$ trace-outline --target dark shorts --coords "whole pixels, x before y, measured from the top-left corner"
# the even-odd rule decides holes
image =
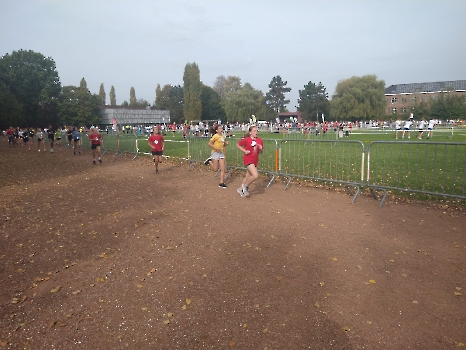
[[[39,138],[38,136],[37,140],[38,142],[42,142],[43,140],[43,138]]]
[[[163,151],[152,151],[152,155],[162,156],[163,155]]]
[[[58,140],[56,141],[61,140],[61,137],[57,137],[56,140]]]
[[[95,148],[100,147],[100,143],[98,144],[91,144],[91,149],[97,149]]]
[[[29,142],[29,137],[25,137],[27,136],[23,137],[23,141],[26,143],[27,142]]]
[[[54,139],[54,136],[49,135],[48,138],[50,141],[54,141],[55,137]]]
[[[74,141],[76,143],[80,141],[80,138],[75,138]]]

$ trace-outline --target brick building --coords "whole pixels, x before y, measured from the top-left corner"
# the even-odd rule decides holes
[[[416,83],[391,85],[385,89],[386,105],[386,115],[404,113],[409,113],[411,107],[418,103],[424,102],[429,103],[437,99],[441,93],[447,93],[453,95],[457,95],[464,96],[466,103],[466,80],[457,80],[455,81],[442,81],[438,82]]]

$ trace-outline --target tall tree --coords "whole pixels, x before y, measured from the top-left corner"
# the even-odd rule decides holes
[[[265,98],[266,104],[272,108],[277,114],[286,108],[284,106],[290,102],[290,100],[285,99],[285,93],[291,92],[291,88],[286,87],[288,81],[283,81],[281,77],[278,75],[274,77],[273,76],[272,81],[268,84],[269,90],[266,94]]]
[[[0,58],[0,83],[3,84],[2,91],[10,102],[12,102],[3,107],[4,111],[11,107],[11,111],[12,115],[17,115],[17,108],[22,105],[22,115],[24,119],[18,120],[18,126],[35,126],[43,124],[41,110],[48,110],[49,106],[53,106],[61,90],[61,85],[55,63],[51,57],[46,57],[40,53],[32,51],[19,50],[5,55]],[[11,97],[15,97],[16,103],[11,101]]]
[[[254,89],[249,83],[245,83],[243,87],[238,91],[229,93],[229,97],[225,101],[225,110],[227,121],[231,123],[242,122],[248,122],[252,115],[255,115],[258,120],[269,120],[269,109],[265,103],[265,98],[262,91]]]
[[[202,113],[201,92],[202,88],[202,84],[200,80],[200,71],[198,65],[195,63],[188,63],[185,67],[183,78],[184,86],[183,85],[184,97],[184,101],[183,108],[184,116],[185,120],[189,121],[196,120],[200,120]]]
[[[317,85],[310,80],[309,83],[305,85],[303,90],[299,90],[298,106],[297,110],[302,112],[302,117],[306,120],[314,120],[318,118],[316,117],[322,115],[329,116],[330,102],[328,98],[328,94],[324,86],[320,81]]]
[[[225,112],[221,104],[221,100],[219,94],[212,88],[206,85],[202,85],[201,99],[202,109],[202,120],[212,120],[225,119]]]
[[[104,87],[104,86],[103,82],[100,86],[99,93],[99,101],[101,105],[106,105],[106,95]]]
[[[111,106],[115,106],[117,105],[116,98],[115,89],[113,85],[112,84],[109,95],[110,97],[110,104]]]
[[[129,106],[137,106],[138,104],[137,105],[137,100],[135,91],[134,87],[131,87],[130,89],[130,93]]]
[[[87,83],[84,77],[83,77],[80,82],[80,88],[88,89],[87,88]]]
[[[155,92],[156,97],[155,95],[154,105],[156,109],[163,109],[159,107],[162,105],[162,98],[161,93],[162,95],[162,90],[160,84],[157,84]]]
[[[225,76],[221,75],[219,76],[218,76],[214,82],[213,88],[218,94],[222,100],[226,98],[226,97],[229,93],[238,91],[242,88],[241,80],[239,77],[235,76],[229,76],[225,78]]]
[[[64,86],[61,94],[58,99],[58,115],[60,124],[65,125],[76,125],[78,126],[85,125],[89,126],[101,123],[101,115],[98,106],[100,102],[98,95],[92,94],[85,87],[68,86]]]
[[[366,120],[371,119],[378,119],[383,117],[385,112],[386,101],[384,93],[385,91],[385,84],[384,80],[377,80],[376,75],[366,75],[361,77],[354,76],[348,79],[338,82],[331,103],[332,116],[341,119],[346,119],[350,118]]]
[[[25,121],[22,112],[22,106],[13,95],[9,90],[7,86],[0,81],[0,129],[3,130],[11,126],[21,126],[25,125]]]

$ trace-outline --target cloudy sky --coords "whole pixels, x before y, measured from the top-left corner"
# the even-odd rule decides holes
[[[189,62],[195,62],[199,65],[202,83],[212,86],[217,76],[240,76],[242,83],[248,82],[255,88],[266,92],[273,77],[279,74],[292,90],[287,96],[291,101],[287,108],[295,110],[300,89],[309,82],[322,82],[331,97],[339,80],[373,73],[388,86],[394,84],[466,79],[466,0],[182,0],[0,0],[0,55],[21,49],[32,50],[54,58],[62,85],[78,85],[83,76],[91,92],[98,93],[100,84],[104,84],[107,96],[113,84],[115,88],[118,105],[129,98],[130,87],[135,88],[137,98],[143,98],[154,103],[156,84],[183,84],[184,67]]]

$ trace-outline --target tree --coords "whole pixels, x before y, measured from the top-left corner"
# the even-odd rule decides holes
[[[231,123],[242,122],[248,122],[252,115],[255,115],[258,120],[267,120],[269,115],[267,106],[265,103],[265,98],[262,91],[254,89],[249,83],[245,83],[243,87],[238,91],[229,93],[228,99],[225,100],[224,105],[227,121]]]
[[[201,99],[202,111],[202,120],[212,120],[225,119],[225,112],[221,104],[221,100],[219,94],[212,88],[206,85],[202,85]]]
[[[466,116],[466,105],[463,96],[457,96],[452,95],[447,92],[439,94],[438,98],[434,101],[431,101],[431,109],[430,111],[432,118],[436,119],[445,120],[443,121],[454,119],[464,119]]]
[[[101,105],[106,105],[106,95],[104,87],[104,86],[103,82],[100,86],[99,93],[99,101]]]
[[[116,106],[116,104],[117,106],[116,99],[115,89],[113,85],[111,87],[109,97],[110,95],[110,105],[112,106]]]
[[[10,91],[6,85],[0,82],[0,129],[3,130],[11,126],[21,126],[25,124],[24,118],[22,114],[22,106],[16,99]]]
[[[61,94],[58,99],[58,114],[60,125],[73,125],[78,126],[85,125],[89,126],[101,123],[102,118],[98,106],[100,101],[98,95],[92,94],[85,87],[68,86],[64,86]]]
[[[385,111],[386,101],[384,93],[385,91],[385,84],[384,80],[377,80],[376,75],[367,75],[360,77],[354,76],[348,79],[338,82],[331,103],[332,116],[341,119],[345,119],[352,118],[366,120],[383,118]]]
[[[162,90],[160,84],[157,84],[155,92],[155,96],[154,105],[156,109],[163,109],[158,107],[162,105]]]
[[[130,89],[130,93],[129,106],[135,106],[139,105],[137,103],[136,95],[134,87],[131,87]]]
[[[285,105],[291,101],[285,99],[285,93],[291,92],[291,88],[286,87],[287,82],[282,80],[282,78],[278,75],[274,77],[273,76],[272,81],[268,84],[269,90],[266,94],[265,99],[266,104],[272,108],[278,115],[281,111],[285,109]]]
[[[222,76],[218,76],[214,82],[213,88],[218,94],[223,101],[226,98],[229,93],[238,91],[242,88],[241,80],[239,77],[235,76],[228,76],[226,79],[225,76],[221,75]]]
[[[87,83],[84,77],[83,77],[80,82],[80,88],[87,89]]]
[[[202,84],[200,80],[200,73],[198,65],[195,63],[188,63],[185,67],[183,78],[184,86],[183,85],[184,97],[184,102],[183,107],[184,117],[186,121],[198,120],[201,118],[202,112],[201,96]]]
[[[46,57],[40,53],[32,51],[19,50],[5,55],[0,58],[0,83],[3,84],[2,91],[5,98],[11,102],[1,108],[12,115],[17,115],[17,110],[18,106],[22,106],[22,115],[25,119],[20,119],[16,124],[19,126],[35,126],[43,124],[41,110],[47,110],[47,106],[53,104],[61,90],[61,85],[55,63],[51,57]],[[16,103],[10,98],[14,97]],[[7,111],[12,108],[10,112]]]
[[[325,88],[320,81],[318,85],[309,80],[309,83],[305,85],[303,90],[299,90],[298,106],[297,109],[298,111],[302,112],[302,117],[306,120],[313,120],[322,114],[329,116],[330,105],[330,101],[328,99],[328,94]]]

